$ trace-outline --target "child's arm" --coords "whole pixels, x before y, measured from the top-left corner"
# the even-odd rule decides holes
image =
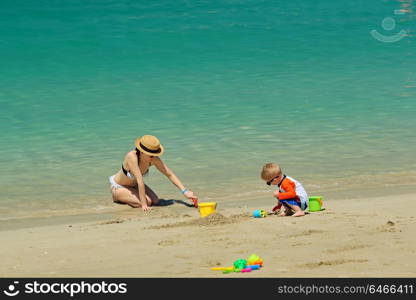
[[[273,193],[273,195],[276,199],[277,197],[277,201],[279,198],[279,193],[280,193],[279,189],[276,189]]]
[[[286,191],[284,192],[280,192],[278,198],[280,200],[290,199],[295,198],[297,197],[296,190],[296,186],[294,182],[287,178],[285,178],[281,184],[281,188]]]
[[[279,201],[275,207],[273,207],[272,211],[273,213],[277,213],[280,209],[282,205]]]

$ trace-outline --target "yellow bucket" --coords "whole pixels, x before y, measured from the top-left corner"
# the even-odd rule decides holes
[[[207,202],[203,203],[198,203],[198,206],[200,214],[201,217],[205,217],[215,212],[216,210],[217,203],[215,202]]]

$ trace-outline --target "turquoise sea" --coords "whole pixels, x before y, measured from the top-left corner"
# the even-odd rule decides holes
[[[323,194],[327,191],[348,190],[354,193],[364,188],[390,187],[393,192],[398,185],[415,185],[416,115],[416,0],[331,1],[327,0],[264,1],[260,0],[168,1],[60,0],[1,0],[0,5],[0,184],[0,219],[103,210],[113,207],[107,178],[119,169],[125,153],[132,148],[135,138],[145,134],[157,135],[167,150],[163,160],[204,202],[269,197],[270,189],[258,178],[262,165],[271,161],[279,163],[287,174],[301,181],[311,193]],[[180,193],[153,168],[146,182],[164,199],[181,199]],[[388,43],[372,37],[372,29],[387,37],[406,31],[406,35],[399,41]]]

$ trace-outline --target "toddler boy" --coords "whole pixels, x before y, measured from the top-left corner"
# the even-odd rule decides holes
[[[273,194],[278,200],[278,204],[273,208],[273,212],[277,212],[280,208],[280,215],[285,216],[292,215],[295,217],[305,216],[305,211],[308,206],[308,196],[302,185],[296,180],[288,176],[283,174],[279,166],[273,163],[268,163],[262,167],[261,178],[266,181],[266,185],[274,185],[278,187]]]

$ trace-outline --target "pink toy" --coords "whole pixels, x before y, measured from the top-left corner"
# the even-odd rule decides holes
[[[252,270],[250,267],[248,268],[242,269],[241,272],[251,272]]]

